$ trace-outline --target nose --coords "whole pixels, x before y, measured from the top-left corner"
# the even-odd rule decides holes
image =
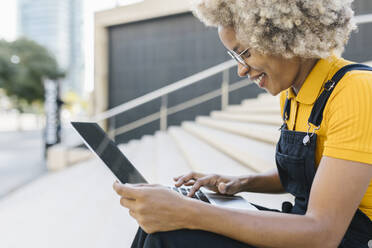
[[[239,77],[246,77],[248,74],[250,70],[250,68],[249,67],[245,67],[242,65],[238,63],[237,73]]]

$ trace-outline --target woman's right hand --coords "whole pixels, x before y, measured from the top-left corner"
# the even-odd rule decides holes
[[[210,174],[206,175],[201,173],[191,172],[191,173],[173,178],[176,187],[185,186],[192,186],[188,195],[189,196],[193,196],[195,192],[199,190],[202,186],[217,193],[231,195],[235,194],[243,190],[243,178],[232,176],[225,176],[214,174]]]

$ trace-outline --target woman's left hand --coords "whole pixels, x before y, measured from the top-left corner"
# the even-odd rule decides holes
[[[147,233],[151,233],[163,231],[169,231],[178,229],[187,228],[188,222],[189,220],[190,203],[197,201],[190,198],[188,198],[166,187],[158,185],[140,184],[121,184],[115,181],[113,187],[119,196],[121,196],[120,203],[122,206],[129,209],[129,214],[136,219],[141,228]]]

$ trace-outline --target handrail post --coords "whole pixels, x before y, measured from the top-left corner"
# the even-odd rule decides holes
[[[223,71],[222,76],[223,78],[221,86],[221,109],[224,110],[227,108],[229,101],[229,69],[227,69]]]
[[[110,120],[109,121],[109,125],[108,130],[109,128],[108,132],[109,131],[108,133],[110,138],[114,141],[115,141],[116,135],[116,116],[114,116],[110,118],[112,119]]]
[[[161,131],[165,131],[167,128],[167,110],[168,95],[163,95],[161,99],[160,116],[160,129]]]

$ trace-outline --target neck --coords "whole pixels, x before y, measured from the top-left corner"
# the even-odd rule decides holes
[[[299,91],[304,83],[307,77],[308,76],[315,65],[317,63],[318,59],[301,59],[300,65],[300,69],[297,77],[296,78],[295,82],[292,86],[292,88],[296,95],[297,95]]]

